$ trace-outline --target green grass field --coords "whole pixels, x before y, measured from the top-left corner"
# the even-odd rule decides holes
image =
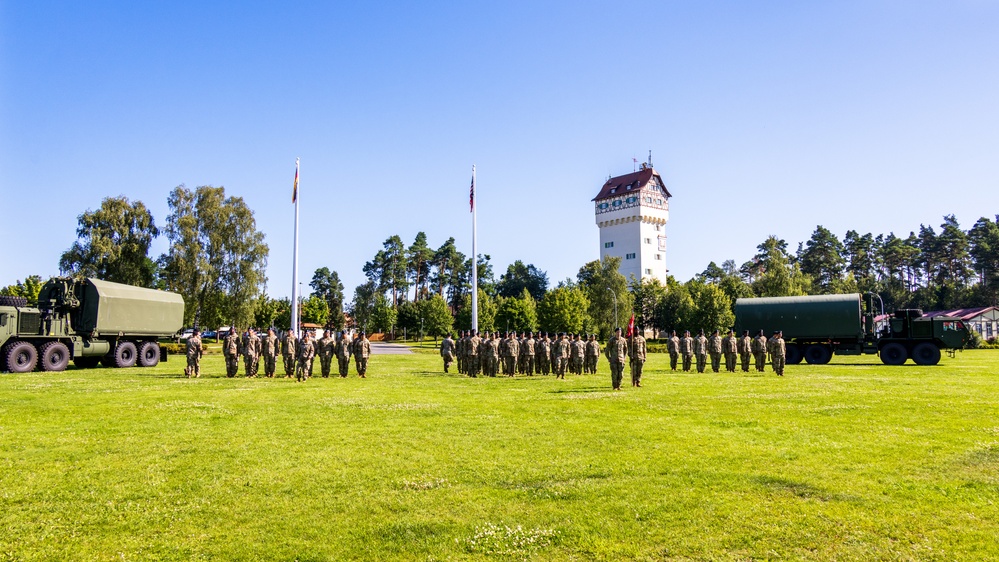
[[[220,355],[206,356],[201,380],[182,379],[183,361],[178,356],[154,369],[74,369],[56,374],[0,375],[0,560],[451,560],[494,558],[560,560],[985,560],[999,557],[999,352],[970,351],[931,367],[885,367],[874,358],[835,358],[832,366],[788,366],[787,376],[669,373],[665,355],[654,355],[647,365],[643,388],[612,392],[605,362],[596,376],[475,379],[442,374],[439,359],[430,353],[373,357],[368,379],[226,379]]]

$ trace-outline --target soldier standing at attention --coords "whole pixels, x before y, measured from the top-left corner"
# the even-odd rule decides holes
[[[641,380],[644,363],[646,360],[646,339],[636,330],[631,340],[629,347],[629,356],[631,369],[632,381],[634,387],[641,387]]]
[[[556,345],[555,356],[556,354],[556,363],[555,374],[560,378],[564,379],[570,352],[570,343],[567,334],[562,332]]]
[[[676,371],[679,354],[679,345],[680,341],[676,334],[675,330],[671,332],[670,336],[667,340],[667,350],[670,356],[670,366],[672,371]]]
[[[352,345],[346,330],[343,330],[334,350],[338,363],[338,371],[341,378],[346,378],[348,375],[351,353]]]
[[[577,375],[583,375],[583,364],[585,356],[585,343],[582,339],[581,334],[576,333],[572,345],[572,353],[571,364],[573,368],[573,373]]]
[[[507,340],[506,353],[504,357],[504,361],[506,364],[506,372],[509,377],[515,377],[517,366],[517,362],[519,355],[519,343],[516,337],[516,332],[511,332]]]
[[[362,331],[358,339],[355,340],[353,349],[354,353],[356,368],[360,378],[366,378],[366,371],[371,351],[370,342],[366,337],[366,333]]]
[[[752,356],[752,340],[749,335],[749,331],[745,330],[742,336],[738,341],[738,346],[737,350],[740,356],[742,371],[745,372],[749,372],[750,360]]]
[[[772,348],[772,365],[775,372],[778,376],[783,376],[786,356],[786,348],[785,343],[782,337],[782,331],[777,331],[773,339]]]
[[[698,337],[694,339],[694,353],[697,365],[697,371],[702,374],[705,370],[707,357],[707,350],[708,342],[702,329],[699,333]]]
[[[540,333],[535,347],[536,363],[536,371],[542,375],[549,375],[549,363],[551,350],[550,347],[550,341],[548,338],[547,333]]]
[[[533,336],[533,332],[528,332],[523,345],[522,352],[525,358],[525,372],[527,376],[533,376],[535,370],[536,348],[537,343]]]
[[[441,342],[440,350],[440,354],[443,360],[444,366],[444,372],[448,373],[450,366],[454,359],[455,342],[451,339],[451,335],[449,332]]]
[[[186,339],[186,344],[187,367],[185,371],[187,378],[195,377],[200,378],[200,360],[203,354],[203,347],[199,329],[195,328],[191,336]]]
[[[738,356],[738,344],[733,331],[734,330],[729,329],[726,336],[722,341],[723,352],[725,357],[726,371],[734,373],[736,371],[736,367]]]
[[[689,331],[685,331],[683,338],[679,340],[679,352],[682,358],[682,371],[687,372],[691,371],[691,366],[693,355],[693,339],[692,339]]]
[[[297,349],[296,382],[303,382],[312,376],[312,372],[313,361],[315,354],[315,347],[310,332],[305,331],[302,338],[298,343]]]
[[[615,329],[615,335],[609,340],[605,351],[610,365],[613,390],[620,390],[623,376],[623,371],[628,351],[628,342],[622,335],[622,331],[620,327]]]
[[[243,351],[246,374],[247,378],[253,378],[257,376],[259,365],[259,359],[261,348],[261,343],[254,330],[249,328],[245,337]]]
[[[768,341],[764,334],[763,330],[760,330],[757,336],[752,340],[752,350],[755,360],[755,367],[758,372],[764,372],[766,362],[766,358],[769,348]]]
[[[481,367],[479,352],[482,341],[478,333],[473,331],[468,341],[467,347],[468,365],[468,370],[471,377],[477,377],[480,371]]]
[[[324,336],[316,343],[317,351],[321,364],[321,373],[323,378],[328,378],[330,373],[331,363],[333,357],[336,340],[332,337],[330,330],[324,330]]]
[[[498,342],[496,332],[489,334],[484,342],[484,356],[485,362],[484,375],[491,377],[496,377],[497,373],[498,353]]]
[[[600,344],[596,339],[596,335],[591,333],[588,341],[586,345],[584,368],[584,370],[590,374],[596,374],[598,361],[601,351]]]
[[[286,373],[286,378],[291,378],[295,371],[295,360],[297,353],[297,338],[291,329],[288,329],[282,341],[282,354],[284,369]]]
[[[232,378],[238,374],[238,359],[240,347],[239,336],[233,325],[223,342],[223,351],[226,367],[226,373],[227,377]]]
[[[264,360],[265,376],[272,379],[275,376],[276,366],[276,358],[280,351],[280,343],[273,328],[268,328],[267,335],[262,342],[262,355]]]
[[[723,350],[722,347],[722,341],[718,330],[714,330],[708,341],[708,349],[711,360],[711,365],[713,372],[718,373],[720,369],[720,362]]]

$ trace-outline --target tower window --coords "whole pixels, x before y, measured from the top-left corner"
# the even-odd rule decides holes
[[[652,274],[652,270],[647,268],[646,270],[645,268],[645,272],[647,275],[651,275]]]
[[[605,242],[604,247],[606,248],[610,248],[614,247],[614,242],[612,241],[608,242]]]
[[[645,244],[651,244],[651,238],[645,238],[644,241]]]
[[[616,193],[617,189],[618,188],[612,188],[610,191],[611,195],[612,194]]]
[[[622,204],[621,200],[617,200],[613,201],[613,206],[619,206]]]
[[[657,225],[659,224],[655,225],[655,230],[657,231],[661,231],[662,228],[661,225]]]
[[[626,259],[635,259],[636,257],[636,253],[627,253],[626,255]]]
[[[652,197],[647,197],[645,198],[647,203],[652,203],[653,201]]]
[[[601,203],[598,205],[599,209],[607,209],[609,205],[607,204],[609,203],[603,202],[605,203]]]
[[[633,203],[637,201],[637,198],[632,196],[633,197],[628,197],[625,202],[630,204]]]
[[[662,255],[657,253],[656,255],[655,253],[655,259],[658,260],[662,260]]]

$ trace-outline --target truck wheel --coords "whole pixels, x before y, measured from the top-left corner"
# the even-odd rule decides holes
[[[785,360],[786,364],[796,365],[801,363],[803,357],[802,355],[801,348],[796,344],[787,344],[785,350]]]
[[[832,354],[831,349],[825,345],[814,344],[807,347],[805,351],[805,359],[808,364],[826,364],[830,361]]]
[[[19,308],[27,306],[27,300],[25,297],[17,296],[12,296],[2,295],[0,298],[0,306],[8,306],[15,307]]]
[[[122,368],[126,368],[135,366],[137,358],[136,346],[133,342],[123,341],[118,343],[114,351],[114,360],[115,366]]]
[[[908,357],[908,353],[906,349],[902,344],[893,342],[885,345],[879,352],[882,362],[887,365],[901,365],[905,363]]]
[[[157,365],[160,357],[159,345],[155,342],[144,342],[139,348],[138,362],[141,367],[153,367]]]
[[[927,342],[923,342],[916,345],[913,350],[912,357],[915,363],[919,365],[934,365],[938,364],[941,357],[941,353],[939,347],[933,343]]]
[[[26,373],[34,371],[37,363],[37,358],[38,354],[36,349],[30,342],[13,342],[5,347],[3,355],[4,356],[7,368],[11,373]]]
[[[52,341],[41,346],[40,351],[40,367],[42,371],[53,372],[64,371],[68,366],[70,359],[70,352],[68,348],[64,343],[57,341]]]
[[[87,369],[96,367],[100,362],[100,357],[89,356],[87,357],[78,357],[73,360],[77,368],[82,369]]]

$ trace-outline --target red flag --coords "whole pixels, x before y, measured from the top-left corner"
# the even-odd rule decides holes
[[[295,203],[297,199],[298,186],[299,182],[299,166],[298,159],[296,159],[296,169],[293,187],[293,193],[292,202]]]
[[[626,336],[630,338],[631,337],[633,337],[635,329],[635,318],[634,314],[632,314],[629,322]]]

